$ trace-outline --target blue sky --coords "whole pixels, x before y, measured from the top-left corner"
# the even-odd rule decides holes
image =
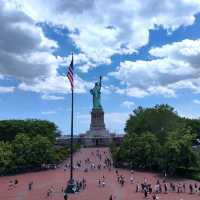
[[[63,134],[69,133],[70,127],[70,85],[65,75],[71,59],[71,53],[74,52],[75,75],[75,133],[83,133],[89,129],[90,121],[90,114],[92,107],[92,97],[89,92],[100,75],[103,75],[102,103],[105,113],[105,120],[107,128],[112,132],[123,133],[124,124],[130,113],[138,106],[148,107],[157,104],[167,103],[175,108],[182,117],[199,118],[200,114],[200,10],[200,1],[196,0],[146,0],[145,4],[138,0],[123,0],[117,1],[95,0],[56,1],[22,0],[0,0],[0,20],[1,24],[0,43],[0,119],[19,119],[34,118],[45,119],[55,122]]]

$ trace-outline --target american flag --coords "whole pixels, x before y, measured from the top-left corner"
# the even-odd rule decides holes
[[[71,88],[72,90],[74,85],[73,80],[74,82],[73,75],[73,53],[72,55],[72,59],[70,64],[68,70],[67,76],[69,80],[71,85]]]

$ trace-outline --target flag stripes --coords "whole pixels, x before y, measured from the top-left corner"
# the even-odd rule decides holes
[[[71,85],[71,89],[73,89],[74,85],[73,71],[73,54],[72,56],[72,60],[69,66],[67,76],[69,80]]]

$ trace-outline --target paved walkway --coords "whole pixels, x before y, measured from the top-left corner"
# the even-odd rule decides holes
[[[66,186],[66,183],[69,178],[69,174],[70,170],[68,168],[65,172],[63,166],[62,168],[40,172],[30,173],[20,175],[12,176],[0,177],[0,200],[63,200],[63,193],[61,192],[62,188]],[[118,170],[120,175],[124,176],[126,181],[124,187],[121,187],[117,182],[117,178],[115,172],[115,168],[110,171],[108,169],[96,170],[98,169],[91,170],[84,172],[86,165],[84,164],[81,168],[74,171],[75,179],[79,180],[86,179],[87,186],[85,190],[75,194],[69,195],[69,200],[108,200],[111,193],[115,198],[117,200],[140,200],[144,199],[144,195],[141,193],[136,193],[135,191],[136,185],[130,183],[130,179],[131,173],[126,170]],[[74,159],[74,163],[81,160],[83,164],[88,157],[95,165],[101,163],[102,166],[105,158],[110,157],[110,154],[108,148],[100,148],[99,150],[101,153],[102,157],[101,161],[96,155],[97,148],[90,148],[86,149],[83,149],[75,154]],[[200,199],[200,196],[197,194],[190,195],[188,189],[187,189],[187,193],[179,193],[159,194],[160,200],[196,200]],[[146,177],[147,181],[153,185],[153,190],[157,179],[160,179],[156,174],[143,172],[134,172],[134,178],[135,182],[142,183]],[[19,182],[15,188],[8,190],[9,180],[17,179]],[[106,187],[98,187],[98,179],[103,177],[105,175],[105,179]],[[52,186],[54,190],[53,194],[47,197],[47,190]],[[28,183],[33,180],[33,187],[32,191],[28,191]],[[187,185],[187,188],[189,183],[195,183],[194,181],[186,180],[179,180],[182,184],[184,181]],[[197,182],[199,187],[200,184]]]

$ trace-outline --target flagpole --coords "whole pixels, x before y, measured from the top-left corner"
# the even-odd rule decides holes
[[[71,156],[70,161],[71,159],[70,177],[71,182],[73,182],[73,127],[74,111],[74,87],[72,87],[71,98],[71,140],[70,144]],[[72,55],[72,60],[73,58],[73,53]]]
[[[73,75],[72,73],[71,86],[71,129],[70,146],[70,178],[68,182],[68,184],[65,190],[65,193],[75,193],[76,189],[76,184],[73,177],[73,154],[74,150],[73,145],[73,127],[74,123],[73,125],[74,113],[74,86],[73,79]],[[72,67],[72,71],[73,69],[73,53],[72,56],[72,62],[71,60]]]

